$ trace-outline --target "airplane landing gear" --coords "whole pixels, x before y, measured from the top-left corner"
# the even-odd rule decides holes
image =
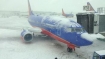
[[[69,52],[73,52],[73,49],[68,47],[67,50]]]
[[[69,44],[67,50],[68,52],[72,52],[75,51],[75,46],[71,44]]]

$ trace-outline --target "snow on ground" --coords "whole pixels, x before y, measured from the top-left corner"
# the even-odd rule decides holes
[[[105,42],[100,41],[98,40],[94,40],[94,44],[93,44],[89,46],[85,46],[80,48],[76,48],[76,51],[72,53],[68,53],[66,50],[67,46],[66,45],[55,40],[48,37],[34,37],[34,40],[30,43],[24,43],[21,39],[21,35],[20,37],[21,30],[22,28],[31,27],[28,22],[27,19],[28,18],[20,18],[16,16],[12,16],[14,17],[4,18],[0,18],[0,59],[55,59],[53,58],[58,57],[58,59],[86,59],[84,58],[88,59],[92,59],[92,53],[95,51],[99,50],[103,50],[104,49],[105,51]],[[100,35],[94,35],[96,34],[90,36],[93,36],[95,38]]]

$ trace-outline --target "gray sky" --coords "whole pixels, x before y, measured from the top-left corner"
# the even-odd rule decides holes
[[[97,7],[105,7],[105,0],[29,0],[31,5],[32,10],[35,11],[46,11],[57,12],[61,12],[62,7],[63,8],[65,12],[78,12],[83,10],[83,5],[86,5],[87,2],[90,2],[92,6],[93,6],[96,11]],[[0,10],[4,10],[15,11],[28,11],[28,9],[27,0],[0,0]]]

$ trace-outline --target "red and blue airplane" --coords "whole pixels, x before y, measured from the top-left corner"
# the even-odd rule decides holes
[[[74,17],[74,15],[72,13],[68,14],[65,13],[63,9],[62,10],[62,15],[68,18],[68,17],[72,18],[70,17]]]
[[[85,34],[88,34],[81,25],[74,21],[66,18],[52,16],[50,17],[51,16],[46,16],[38,15],[32,12],[30,5],[29,0],[28,0],[29,14],[28,20],[29,24],[35,29],[31,30],[23,29],[23,32],[22,30],[21,35],[24,41],[29,42],[33,39],[33,35],[36,33],[32,34],[34,33],[32,32],[36,32],[38,31],[34,31],[37,27],[41,30],[39,32],[43,34],[51,37],[61,42],[66,44],[68,48],[67,49],[68,52],[73,52],[71,51],[75,50],[75,47],[78,47],[90,45],[94,42],[90,40],[92,39],[89,39],[90,36],[87,35],[86,37]],[[86,38],[87,37],[89,38]]]

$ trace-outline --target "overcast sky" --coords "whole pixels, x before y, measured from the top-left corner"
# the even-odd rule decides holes
[[[83,11],[83,5],[86,5],[87,2],[90,2],[92,6],[93,6],[96,11],[97,9],[97,7],[105,7],[105,0],[29,0],[31,5],[32,10],[35,11],[42,11],[57,12],[61,12],[62,7],[63,8],[65,12],[74,12]],[[28,9],[27,0],[0,0],[0,10],[4,10],[15,11],[28,11]]]

